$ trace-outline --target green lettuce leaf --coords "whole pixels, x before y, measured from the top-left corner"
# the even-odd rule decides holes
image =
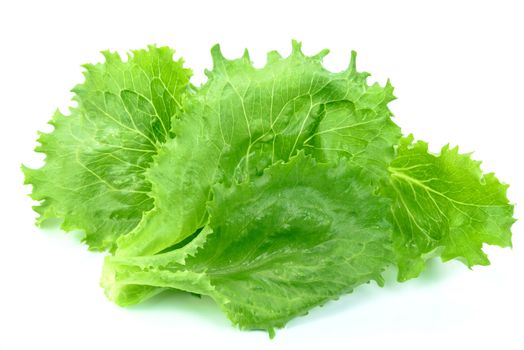
[[[57,112],[50,123],[55,130],[48,134],[40,133],[38,152],[46,154],[45,165],[39,169],[23,168],[26,183],[33,185],[32,198],[40,202],[34,209],[39,213],[38,224],[50,218],[61,218],[63,230],[83,230],[90,249],[109,249],[113,255],[106,257],[101,283],[109,299],[120,305],[134,305],[164,290],[173,289],[210,296],[239,328],[268,330],[271,335],[290,320],[371,280],[383,285],[382,273],[387,266],[397,265],[399,282],[418,276],[431,256],[440,256],[442,260],[459,259],[469,266],[490,264],[482,245],[511,246],[512,206],[506,197],[507,187],[492,174],[482,174],[480,163],[446,145],[439,154],[429,153],[427,144],[409,137],[401,139],[400,129],[394,124],[387,104],[394,98],[392,85],[367,84],[368,73],[357,71],[354,52],[347,70],[333,74],[321,65],[327,49],[313,56],[304,55],[298,42],[293,41],[291,54],[285,58],[271,51],[264,68],[254,68],[247,52],[240,59],[225,60],[218,45],[212,49],[213,69],[206,72],[209,81],[197,89],[189,83],[191,72],[183,67],[182,61],[173,61],[173,49],[152,47],[132,52],[125,62],[117,54],[105,52],[106,63],[85,66],[85,83],[74,88],[76,104],[66,116]]]
[[[273,329],[317,306],[351,291],[358,285],[373,280],[382,285],[381,273],[393,258],[390,242],[390,224],[384,215],[390,204],[388,200],[375,194],[375,189],[359,171],[344,160],[337,165],[321,164],[301,152],[286,163],[276,163],[253,181],[227,187],[220,185],[214,186],[214,198],[210,204],[210,223],[198,236],[185,247],[157,255],[133,257],[113,256],[106,259],[102,281],[108,297],[123,306],[140,300],[133,298],[133,291],[143,285],[164,288],[173,288],[209,296],[217,302],[234,324],[246,329]]]
[[[506,194],[507,185],[500,183],[493,173],[483,174],[480,168],[480,162],[473,161],[468,154],[459,154],[458,148],[443,147],[439,155],[429,153],[427,143],[420,141],[414,143],[412,135],[402,140],[398,148],[398,154],[389,167],[392,182],[387,192],[394,201],[391,211],[391,219],[394,226],[393,238],[399,270],[398,280],[402,281],[419,276],[425,267],[425,260],[432,255],[440,255],[443,261],[457,258],[470,267],[474,265],[489,265],[489,260],[481,248],[484,243],[506,247],[511,246],[511,227],[514,222],[513,215],[513,205],[509,204]]]
[[[143,175],[161,145],[170,138],[172,118],[180,113],[191,72],[183,67],[182,60],[173,61],[173,49],[150,46],[148,50],[133,51],[124,63],[117,53],[104,52],[106,63],[85,66],[85,82],[73,89],[78,106],[70,109],[70,116],[57,112],[50,123],[55,129],[49,134],[41,133],[39,139],[40,146],[35,150],[46,154],[45,165],[39,169],[22,168],[25,174],[25,183],[33,185],[32,198],[41,202],[35,209],[40,215],[38,223],[50,218],[63,218],[63,230],[84,230],[86,243],[95,250],[112,248],[117,237],[136,226],[143,212],[152,208],[153,200],[149,197],[150,185]]]
[[[387,166],[393,157],[393,147],[400,139],[400,130],[392,121],[387,105],[393,98],[391,84],[387,83],[385,87],[374,84],[370,86],[366,83],[367,73],[356,72],[354,53],[348,69],[339,73],[332,73],[323,68],[321,61],[327,50],[310,57],[303,54],[299,43],[294,42],[290,57],[283,58],[276,52],[269,52],[267,65],[261,69],[253,68],[247,53],[240,59],[228,60],[223,57],[217,45],[212,50],[214,69],[207,73],[209,79],[188,102],[187,110],[173,128],[177,137],[167,143],[159,153],[147,175],[152,184],[152,195],[155,200],[155,206],[131,233],[119,238],[116,254],[124,256],[148,255],[159,252],[182,240],[207,222],[206,202],[210,199],[212,185],[216,183],[230,184],[249,180],[261,174],[264,169],[280,160],[286,160],[302,148],[322,161],[337,160],[341,155],[372,182],[388,177]]]

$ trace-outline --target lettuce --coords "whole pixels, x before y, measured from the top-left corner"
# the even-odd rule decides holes
[[[396,265],[400,282],[419,276],[429,256],[440,256],[443,261],[457,258],[469,266],[490,264],[481,247],[484,243],[506,247],[510,246],[513,209],[506,196],[507,187],[492,174],[482,174],[478,162],[446,145],[438,155],[428,152],[427,144],[410,136],[403,139],[387,105],[394,99],[392,85],[367,84],[368,73],[356,71],[355,52],[347,69],[337,74],[326,70],[321,63],[327,49],[313,56],[303,55],[299,42],[293,41],[291,54],[285,58],[271,51],[264,68],[253,68],[247,51],[240,59],[227,60],[216,45],[212,50],[213,66],[204,85],[195,88],[189,83],[190,71],[182,67],[182,61],[172,61],[172,49],[151,47],[147,50],[134,51],[127,62],[106,52],[106,63],[87,67],[86,82],[75,89],[77,105],[67,117],[60,114],[53,119],[54,132],[41,135],[39,150],[47,155],[46,164],[39,170],[24,168],[26,183],[33,184],[33,198],[42,202],[36,208],[41,221],[51,217],[64,218],[63,229],[83,229],[90,248],[111,250],[105,261],[101,283],[108,298],[123,306],[135,304],[169,288],[213,297],[232,322],[243,329],[265,329],[272,333],[290,320],[371,281],[383,285],[382,271]]]
[[[400,130],[391,120],[387,103],[393,99],[392,87],[388,84],[383,88],[376,84],[369,87],[365,81],[367,74],[355,72],[355,55],[347,71],[335,74],[324,69],[320,62],[326,51],[309,58],[301,52],[299,43],[294,42],[292,54],[284,59],[274,52],[268,54],[268,64],[263,69],[254,69],[246,53],[241,59],[229,61],[223,57],[217,45],[212,50],[214,69],[208,73],[209,80],[188,102],[187,111],[173,129],[176,137],[165,145],[147,174],[152,186],[152,195],[155,200],[155,206],[132,232],[119,238],[116,254],[130,256],[157,253],[183,240],[207,222],[206,203],[211,198],[210,191],[213,184],[249,181],[269,166],[280,160],[286,161],[299,150],[303,149],[323,162],[344,157],[372,181],[387,177],[387,165],[393,157],[393,146],[400,139]]]
[[[394,201],[391,208],[391,221],[394,225],[393,240],[397,254],[397,262],[399,270],[398,280],[403,281],[416,277],[422,272],[425,266],[426,255],[433,252],[441,256],[443,261],[458,258],[469,267],[476,265],[488,265],[489,261],[482,251],[483,243],[505,247],[511,246],[511,226],[514,222],[513,209],[506,196],[507,185],[502,184],[492,173],[483,175],[480,169],[480,162],[472,161],[469,155],[460,154],[457,148],[443,147],[439,155],[429,153],[427,144],[421,141],[414,143],[411,136],[402,140],[397,150],[397,156],[389,166],[390,178],[389,186],[386,190]]]
[[[394,258],[390,245],[390,225],[383,213],[388,210],[389,202],[386,198],[376,195],[364,175],[345,161],[337,165],[325,163],[318,164],[310,157],[301,152],[285,163],[279,162],[268,168],[252,182],[245,182],[227,187],[220,183],[213,187],[213,199],[209,204],[209,223],[196,239],[184,247],[165,253],[150,256],[130,257],[113,256],[106,260],[102,283],[109,297],[122,305],[130,303],[126,286],[142,285],[179,289],[212,297],[234,323],[243,328],[271,329],[283,326],[288,320],[305,313],[311,308],[350,291],[360,284],[374,280],[382,284],[381,273]]]
[[[81,230],[85,232],[85,241],[94,251],[114,248],[116,239],[136,226],[144,212],[152,208],[153,200],[149,195],[151,186],[144,174],[163,143],[170,139],[172,119],[180,114],[191,71],[182,67],[182,61],[173,61],[173,49],[150,46],[147,50],[134,50],[125,63],[117,53],[104,52],[105,64],[85,65],[85,82],[73,89],[78,106],[70,109],[70,115],[64,115],[57,111],[50,123],[55,129],[49,134],[41,133],[38,140],[41,145],[36,150],[46,155],[45,165],[39,169],[22,168],[25,174],[25,183],[33,185],[32,198],[42,203],[34,208],[40,215],[37,222],[41,223],[50,218],[63,218],[62,229],[66,231]]]

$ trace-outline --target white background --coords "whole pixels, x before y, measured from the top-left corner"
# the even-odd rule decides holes
[[[351,48],[358,51],[358,68],[372,73],[371,79],[383,83],[390,77],[398,99],[390,105],[405,133],[414,133],[418,138],[429,141],[435,151],[448,142],[460,145],[463,152],[475,151],[474,158],[484,161],[483,168],[511,185],[508,195],[513,203],[524,204],[523,152],[524,148],[524,12],[515,1],[379,1],[252,1],[180,1],[113,2],[92,0],[83,2],[65,1],[5,1],[0,4],[0,99],[1,131],[0,214],[0,349],[146,349],[219,348],[296,348],[313,347],[357,349],[524,349],[524,228],[521,220],[514,225],[514,249],[486,248],[493,265],[469,270],[458,262],[442,264],[436,260],[421,278],[402,284],[395,283],[393,270],[387,274],[387,286],[366,285],[351,294],[290,322],[271,342],[264,332],[242,332],[235,329],[211,301],[180,294],[163,295],[129,310],[120,308],[107,301],[97,283],[104,254],[93,254],[77,241],[78,234],[64,234],[56,229],[36,229],[27,187],[22,186],[21,162],[39,167],[43,156],[33,154],[38,130],[51,131],[46,123],[56,107],[65,112],[72,94],[68,91],[83,80],[80,64],[102,60],[99,50],[108,49],[124,52],[153,43],[172,46],[195,72],[195,84],[204,80],[203,69],[212,65],[208,49],[218,41],[227,57],[238,57],[247,46],[257,67],[264,65],[266,52],[275,49],[287,55],[292,37],[302,41],[305,53],[312,54],[324,48],[332,49],[324,64],[331,70],[345,69]],[[515,217],[522,218],[522,207],[517,205]]]

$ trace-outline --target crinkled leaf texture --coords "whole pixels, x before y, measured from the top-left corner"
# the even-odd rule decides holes
[[[173,59],[172,49],[151,47],[147,50],[134,51],[124,63],[118,55],[105,52],[106,63],[86,66],[86,82],[74,89],[77,105],[67,116],[57,113],[51,122],[54,132],[40,135],[38,151],[46,154],[46,164],[38,170],[24,168],[27,183],[33,185],[33,198],[41,202],[35,209],[40,215],[39,222],[53,217],[62,218],[64,230],[83,229],[91,249],[111,249],[115,254],[105,260],[102,283],[108,297],[120,305],[133,305],[168,288],[211,296],[234,323],[245,329],[266,329],[271,333],[292,319],[373,279],[381,286],[381,273],[388,265],[398,264],[400,282],[420,275],[430,255],[440,255],[443,261],[458,258],[470,266],[490,263],[481,248],[484,243],[510,247],[513,207],[506,198],[506,187],[491,174],[482,174],[478,163],[446,146],[438,155],[429,153],[426,143],[401,138],[387,105],[394,98],[392,85],[366,84],[367,74],[356,70],[354,52],[347,70],[337,73],[326,71],[321,63],[327,49],[312,57],[303,54],[299,43],[293,42],[291,56],[284,58],[270,51],[266,67],[254,69],[246,52],[240,59],[226,60],[216,45],[212,50],[214,66],[207,83],[195,90],[189,83],[190,71]]]
[[[85,66],[85,82],[73,89],[78,106],[70,109],[70,116],[57,112],[50,123],[55,128],[50,134],[40,133],[39,146],[36,150],[46,154],[45,165],[37,170],[23,167],[27,184],[33,184],[32,198],[42,203],[34,208],[40,215],[38,223],[50,218],[64,218],[62,228],[67,231],[79,229],[85,231],[85,240],[92,250],[113,248],[117,236],[128,232],[138,224],[143,212],[152,208],[153,200],[149,197],[150,185],[144,175],[158,149],[170,136],[172,118],[180,113],[184,95],[188,88],[190,70],[183,68],[182,60],[174,61],[172,48],[150,46],[148,50],[133,51],[124,63],[117,53],[104,52],[106,63]]]
[[[511,246],[511,227],[514,222],[513,215],[513,205],[509,204],[506,194],[507,185],[503,184],[491,173],[482,175],[479,162],[471,160],[470,155],[458,153],[458,148],[443,147],[439,155],[429,153],[427,143],[421,141],[415,142],[411,136],[402,140],[398,148],[398,154],[389,167],[390,179],[389,195],[394,201],[391,212],[391,218],[395,229],[393,237],[399,271],[398,280],[403,281],[418,276],[425,268],[425,254],[435,253],[441,256],[443,261],[458,258],[470,267],[474,265],[488,265],[489,261],[482,249],[483,243],[505,247]]]
[[[117,255],[130,256],[153,254],[164,250],[183,239],[205,224],[207,219],[206,203],[210,198],[211,188],[216,182],[230,184],[237,181],[245,181],[261,174],[264,169],[280,160],[285,161],[302,149],[313,155],[320,161],[333,161],[342,156],[347,158],[348,163],[373,182],[387,177],[387,166],[394,156],[393,147],[400,139],[400,130],[392,121],[387,105],[394,97],[389,82],[383,88],[376,83],[370,86],[366,83],[367,73],[356,72],[354,53],[348,69],[339,73],[332,73],[323,68],[321,61],[327,50],[310,57],[303,54],[299,43],[294,42],[290,57],[283,58],[276,52],[269,52],[266,66],[261,69],[253,68],[247,53],[240,59],[228,60],[223,57],[217,45],[212,50],[214,69],[207,73],[209,79],[188,102],[187,111],[174,126],[176,137],[164,146],[147,175],[152,184],[152,194],[155,200],[155,208],[146,215],[134,231],[118,240]]]
[[[351,291],[357,286],[373,279],[382,285],[381,271],[392,261],[393,255],[390,246],[390,226],[384,214],[390,205],[388,200],[375,194],[375,187],[355,168],[344,160],[338,164],[317,164],[314,159],[301,152],[286,163],[278,162],[253,181],[227,187],[220,185],[214,186],[214,198],[210,205],[210,223],[194,240],[184,247],[170,252],[150,256],[130,257],[115,256],[106,258],[102,283],[109,298],[124,305],[134,302],[132,295],[134,289],[142,285],[178,289],[209,296],[215,300],[235,324],[247,329],[265,329],[271,332],[274,327],[281,327],[292,318],[304,314],[313,307]]]

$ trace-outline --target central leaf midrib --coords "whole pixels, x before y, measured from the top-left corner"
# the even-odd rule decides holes
[[[396,178],[421,188],[428,192],[435,194],[455,204],[472,207],[485,208],[497,207],[501,207],[504,205],[490,204],[485,204],[469,203],[457,200],[450,197],[441,192],[436,190],[431,187],[424,184],[423,182],[400,171],[401,168],[388,167],[388,170],[393,178]]]

